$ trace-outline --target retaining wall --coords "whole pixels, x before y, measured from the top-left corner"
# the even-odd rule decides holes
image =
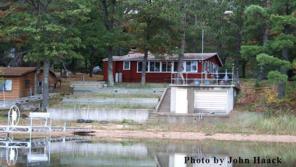
[[[137,110],[131,109],[84,109],[76,110],[72,109],[54,108],[49,108],[48,111],[50,113],[51,119],[56,120],[77,121],[75,120],[81,119],[97,121],[117,121],[115,122],[126,120],[131,120],[138,123],[142,123],[146,121],[148,119],[149,111],[151,110],[139,109],[135,109]]]

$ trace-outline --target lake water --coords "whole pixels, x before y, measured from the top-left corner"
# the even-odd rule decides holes
[[[75,139],[75,138],[70,139],[66,138],[55,141],[43,140],[33,140],[31,147],[23,148],[26,147],[22,145],[0,148],[1,166],[15,166],[19,167],[26,166],[78,167],[98,167],[96,166],[109,167],[125,166],[132,167],[200,167],[221,166],[225,167],[232,166],[296,166],[296,144],[271,143],[253,142],[234,142],[212,141],[186,141],[164,140],[116,140],[96,139],[88,137]],[[264,160],[269,163],[258,164],[258,161],[263,162]],[[187,159],[187,164],[184,163]],[[272,160],[274,164],[271,164]]]

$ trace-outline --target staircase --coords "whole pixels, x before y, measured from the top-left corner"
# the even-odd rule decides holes
[[[167,88],[167,89],[163,97],[162,101],[160,101],[160,105],[157,111],[155,112],[170,112],[170,101],[171,95],[171,91],[170,89],[172,88]]]

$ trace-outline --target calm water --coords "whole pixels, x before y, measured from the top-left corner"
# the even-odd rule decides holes
[[[127,166],[132,167],[178,167],[225,166],[296,166],[296,144],[265,143],[247,142],[197,141],[177,141],[161,140],[157,141],[145,140],[108,140],[99,140],[91,138],[80,138],[75,141],[66,141],[70,139],[66,139],[60,141],[38,140],[32,141],[32,147],[24,148],[14,148],[12,147],[0,149],[1,166],[15,166],[19,167],[26,166],[41,166],[64,167],[94,167],[98,166],[107,167]],[[274,162],[281,160],[281,164],[274,165],[268,164],[254,164],[254,157],[274,159]],[[195,163],[189,163],[185,164],[185,159],[190,160],[195,160]],[[227,161],[232,160],[232,162]]]

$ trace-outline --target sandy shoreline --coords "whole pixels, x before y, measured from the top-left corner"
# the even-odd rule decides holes
[[[93,130],[95,131],[94,135],[97,137],[101,138],[124,138],[147,139],[164,139],[187,140],[206,140],[206,139],[226,141],[238,141],[271,142],[296,143],[296,136],[288,135],[278,135],[256,134],[252,134],[248,135],[244,134],[219,133],[212,134],[212,135],[200,132],[170,132],[148,131],[142,131],[120,130]]]
[[[52,137],[56,137],[73,136],[75,132],[81,132],[82,134],[89,135],[99,138],[103,138],[126,139],[130,138],[133,139],[161,139],[184,140],[207,140],[228,141],[240,141],[263,142],[275,142],[292,143],[296,143],[296,136],[290,135],[281,135],[259,134],[250,134],[228,133],[219,133],[209,134],[202,132],[184,132],[162,131],[151,131],[129,130],[107,129],[88,129],[87,131],[79,130],[81,131],[51,132],[50,135]],[[43,136],[46,134],[42,133],[37,133],[33,133],[33,137]],[[16,136],[27,136],[27,133],[17,133]]]

